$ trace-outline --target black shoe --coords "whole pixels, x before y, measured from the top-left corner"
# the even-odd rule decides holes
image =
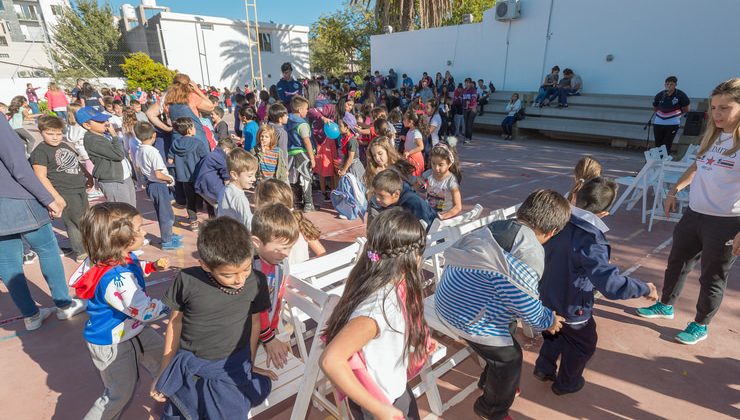
[[[547,382],[549,381],[554,382],[556,379],[556,375],[551,373],[550,374],[546,374],[540,371],[536,370],[533,373],[533,374],[535,378],[542,382]]]
[[[553,393],[559,396],[578,392],[579,391],[585,386],[585,380],[582,376],[579,381],[578,385],[575,389],[571,390],[562,390],[556,387],[557,386],[553,383],[551,387]]]

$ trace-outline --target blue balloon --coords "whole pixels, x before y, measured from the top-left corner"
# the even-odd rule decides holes
[[[332,139],[336,139],[340,137],[340,130],[338,125],[334,122],[329,122],[324,124],[324,132],[327,137],[328,138]]]

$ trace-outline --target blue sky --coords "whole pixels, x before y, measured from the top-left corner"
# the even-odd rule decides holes
[[[344,0],[257,0],[257,13],[260,21],[273,21],[277,23],[301,25],[309,26],[323,13],[330,13],[342,7]],[[157,0],[157,5],[170,7],[172,12],[244,19],[245,15],[244,0]],[[109,0],[116,16],[120,13],[120,6],[127,3],[137,7],[141,0]],[[99,4],[104,4],[107,0],[98,0]]]

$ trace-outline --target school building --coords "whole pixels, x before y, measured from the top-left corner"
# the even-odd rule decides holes
[[[416,83],[424,70],[432,75],[449,70],[457,81],[470,77],[493,81],[499,91],[536,91],[544,76],[555,65],[571,68],[583,78],[585,94],[653,95],[662,88],[666,75],[677,75],[680,88],[692,97],[706,97],[717,83],[738,75],[740,56],[737,51],[737,18],[740,14],[740,0],[653,0],[649,1],[633,0],[614,1],[604,0],[498,0],[495,7],[485,12],[483,22],[371,36],[371,68],[386,73],[391,67],[400,75],[406,72]]]
[[[247,27],[244,20],[177,13],[170,12],[169,8],[156,6],[154,0],[142,0],[142,5],[136,7],[126,4],[121,7],[121,27],[125,43],[130,52],[141,51],[170,68],[189,75],[191,79],[203,85],[234,88],[251,82]],[[261,55],[263,83],[267,86],[277,83],[281,77],[280,65],[285,62],[292,62],[295,77],[307,77],[309,73],[308,27],[259,21],[259,36],[258,47]],[[235,2],[235,15],[245,16],[244,4]],[[253,61],[257,65],[256,47],[254,48]],[[252,32],[256,28],[252,22]]]

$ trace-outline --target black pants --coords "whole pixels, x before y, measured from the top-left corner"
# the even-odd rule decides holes
[[[557,334],[542,333],[544,340],[535,365],[535,370],[548,375],[557,373],[555,385],[558,389],[565,391],[574,391],[579,387],[583,372],[587,363],[595,352],[598,339],[595,320],[592,316],[585,324],[570,325],[566,323]],[[559,369],[557,363],[558,357],[560,357]]]
[[[473,126],[474,120],[477,114],[475,110],[466,110],[464,115],[465,129],[465,138],[468,140],[472,140]]]
[[[479,113],[482,115],[484,112],[484,106],[488,104],[488,96],[481,98],[478,101]]]
[[[411,390],[407,385],[406,392],[393,402],[393,406],[400,410],[404,415],[405,419],[419,420],[420,416],[416,400],[413,395]],[[372,420],[374,417],[368,412],[360,406],[350,399],[348,401],[351,414],[355,420]]]
[[[655,146],[660,147],[661,145],[665,145],[668,152],[670,154],[672,145],[676,134],[679,128],[679,125],[657,125],[653,125],[654,128]]]
[[[86,191],[84,189],[77,192],[58,191],[66,203],[61,217],[65,225],[70,243],[74,253],[78,256],[86,252],[82,243],[82,236],[79,229],[80,220],[87,209],[89,205]]]
[[[520,380],[522,363],[522,349],[512,335],[514,345],[502,347],[489,346],[468,342],[471,349],[486,361],[486,368],[482,373],[479,383],[483,388],[483,394],[475,403],[479,410],[490,419],[503,419],[508,415],[508,411],[513,403]]]
[[[687,276],[697,262],[701,260],[700,290],[697,304],[695,322],[704,325],[708,324],[719,309],[727,283],[728,274],[736,258],[732,254],[732,245],[731,241],[740,229],[740,217],[717,217],[695,212],[689,208],[675,227],[673,234],[673,243],[666,268],[661,300],[663,304],[673,305],[677,300],[682,290]]]
[[[202,205],[202,200],[195,190],[194,183],[192,182],[178,182],[175,184],[180,184],[185,197],[187,213],[189,222],[193,222],[197,221],[197,211]]]

